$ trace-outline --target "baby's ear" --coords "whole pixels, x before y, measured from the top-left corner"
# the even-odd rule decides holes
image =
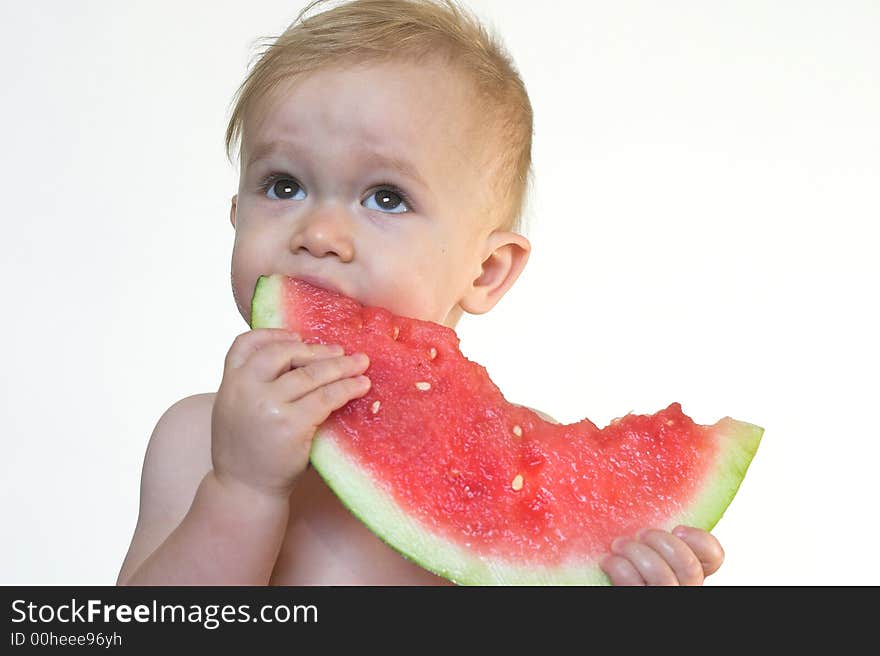
[[[523,236],[514,232],[496,231],[488,236],[480,274],[472,283],[460,302],[462,309],[471,314],[481,314],[490,311],[512,286],[526,265],[531,249],[530,242]]]
[[[235,217],[237,202],[237,194],[234,194],[231,199],[230,220],[233,227],[235,227]]]

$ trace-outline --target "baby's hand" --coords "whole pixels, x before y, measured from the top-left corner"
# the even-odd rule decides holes
[[[618,538],[611,544],[611,552],[601,563],[601,567],[614,585],[701,585],[705,577],[715,572],[720,566],[724,558],[724,553],[718,540],[707,531],[691,527],[679,526],[670,532],[654,529],[643,529],[636,534],[635,539]]]
[[[343,406],[350,400],[364,395],[370,388],[370,379],[360,375],[368,368],[369,360],[365,354],[344,355],[344,349],[337,345],[304,344],[299,336],[286,330],[263,328],[243,333],[235,339],[226,356],[222,381],[215,398],[212,415],[212,459],[215,476],[222,483],[243,484],[252,490],[273,495],[289,495],[297,478],[306,469],[312,439],[316,429],[333,411]]]

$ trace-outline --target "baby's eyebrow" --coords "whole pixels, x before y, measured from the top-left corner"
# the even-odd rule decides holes
[[[430,187],[414,164],[403,158],[381,153],[374,150],[367,150],[360,157],[365,164],[382,166],[396,170],[400,174],[413,180],[425,188]],[[268,156],[284,153],[296,153],[298,149],[296,143],[283,141],[258,143],[253,149],[248,159],[247,166],[251,167],[254,163]]]
[[[429,186],[419,172],[417,167],[413,164],[406,160],[392,156],[388,156],[372,151],[366,157],[367,161],[381,165],[395,170],[402,175],[410,178],[425,188]]]

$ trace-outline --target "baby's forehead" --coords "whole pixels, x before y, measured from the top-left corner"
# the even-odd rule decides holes
[[[447,68],[423,69],[404,62],[383,62],[350,66],[327,67],[285,80],[258,99],[245,121],[243,147],[248,150],[265,150],[282,143],[287,136],[294,135],[329,138],[380,151],[388,158],[461,159],[470,162],[487,150],[491,129],[483,121],[467,76]]]
[[[316,105],[348,88],[355,97],[359,96],[366,102],[355,107],[360,115],[377,98],[384,98],[396,121],[401,124],[417,124],[426,122],[425,111],[433,122],[443,119],[470,126],[482,112],[477,85],[473,75],[457,66],[450,66],[431,61],[417,65],[407,59],[371,62],[330,64],[301,74],[287,76],[256,97],[257,113],[269,111],[294,95],[300,105]],[[421,109],[422,113],[406,111],[410,108]],[[404,111],[393,112],[398,107]]]

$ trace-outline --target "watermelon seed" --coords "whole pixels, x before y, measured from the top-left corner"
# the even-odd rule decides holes
[[[430,389],[431,387],[430,383],[428,382],[416,382],[415,384],[416,388],[422,391],[426,391]]]
[[[512,432],[518,437],[522,437],[523,432],[521,427],[518,425],[514,425],[512,429]]]
[[[381,403],[379,400],[375,400],[371,406],[371,410],[372,414],[376,414],[378,411],[380,407]]]
[[[393,330],[393,334],[392,337],[395,341],[396,340],[399,334],[399,329],[396,325]]]
[[[668,420],[667,419],[666,424],[667,426],[671,426],[674,424],[674,420],[670,420],[672,419]]]
[[[512,481],[511,486],[514,491],[519,491],[523,486],[523,479],[522,475],[518,474]]]
[[[432,347],[431,347],[429,351],[429,355],[432,360],[436,357],[437,353],[437,352],[436,348]]]

